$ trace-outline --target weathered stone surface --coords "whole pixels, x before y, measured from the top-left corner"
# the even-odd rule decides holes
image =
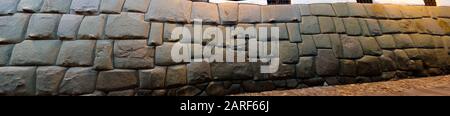
[[[320,16],[335,16],[335,13],[333,9],[331,4],[311,4],[310,6],[310,10],[313,15]]]
[[[367,17],[368,15],[365,8],[363,4],[357,3],[348,3],[349,16],[356,17]]]
[[[336,29],[336,33],[345,33],[346,31],[344,23],[342,19],[342,18],[333,17],[334,24]]]
[[[59,93],[65,95],[78,95],[92,93],[95,91],[96,82],[97,78],[97,72],[91,68],[82,68],[74,67],[76,68],[71,68],[67,70],[65,75],[59,87]]]
[[[299,62],[296,66],[297,77],[302,78],[310,78],[314,77],[315,73],[315,69],[314,64],[315,64],[314,60],[314,57],[300,57]]]
[[[362,32],[361,29],[359,22],[357,18],[343,18],[344,26],[345,24],[346,33],[349,35],[361,35]]]
[[[336,16],[341,17],[346,17],[350,16],[349,12],[348,3],[333,3],[332,6],[336,14]]]
[[[72,0],[44,0],[44,3],[43,4],[40,12],[49,13],[68,13],[70,8],[70,6],[72,2]]]
[[[403,19],[405,20],[401,20],[397,21],[399,25],[400,29],[401,32],[404,33],[413,33],[417,32],[416,27],[417,29],[415,21],[411,19]]]
[[[192,3],[192,7],[191,20],[192,22],[197,19],[200,19],[204,22],[202,23],[218,24],[220,23],[219,14],[217,4],[204,2],[194,2]]]
[[[155,58],[155,64],[159,66],[165,66],[179,64],[182,62],[177,62],[173,61],[171,54],[172,49],[175,44],[176,43],[166,43],[164,44],[156,47]]]
[[[74,67],[75,66],[89,66],[93,65],[94,57],[94,50],[96,42],[97,41],[91,40],[79,40],[75,41],[64,41],[62,44],[56,64],[62,66]]]
[[[98,13],[101,0],[72,0],[72,3],[70,8],[70,12],[71,14],[75,14],[90,15],[96,14]]]
[[[432,36],[432,39],[434,43],[434,47],[438,48],[442,48],[446,46],[444,44],[445,40],[444,42],[441,36]]]
[[[20,0],[4,0],[0,1],[1,6],[0,7],[0,15],[5,15],[12,14],[16,12],[16,6],[18,5],[19,1]]]
[[[278,69],[275,73],[271,73],[268,75],[270,75],[269,79],[272,80],[286,79],[290,79],[295,78],[296,72],[296,65],[292,64],[282,64],[280,63],[279,67],[278,65]]]
[[[218,9],[219,11],[221,24],[236,24],[238,20],[238,15],[239,5],[236,3],[220,3],[222,4],[218,4]]]
[[[298,43],[299,53],[300,56],[313,56],[317,55],[317,48],[315,44],[314,39],[312,35],[302,35],[303,40],[304,39],[302,43]]]
[[[8,64],[11,54],[11,53],[13,49],[14,45],[0,45],[0,66],[3,66]]]
[[[300,24],[300,30],[302,34],[319,34],[320,32],[320,26],[318,20],[319,19],[315,16],[303,16],[302,18],[302,22]]]
[[[448,56],[446,49],[434,49],[434,53],[436,54],[436,59],[437,59],[436,61],[439,67],[444,67],[449,65],[447,62],[448,57],[449,59],[449,54]]]
[[[372,36],[372,33],[370,32],[368,24],[365,19],[359,18],[358,20],[360,24],[361,30],[362,35],[365,36]]]
[[[176,65],[172,66],[169,66],[167,70],[167,74],[165,84],[166,87],[172,87],[176,86],[185,85],[187,82],[187,70],[186,65]]]
[[[222,96],[226,95],[226,88],[224,87],[224,83],[222,82],[210,82],[205,91],[208,95],[213,96]]]
[[[403,15],[404,18],[422,18],[422,13],[425,12],[421,10],[423,9],[419,6],[401,6],[401,11]]]
[[[436,68],[440,67],[441,64],[439,64],[436,53],[439,53],[434,49],[419,49],[420,51],[420,53],[422,53],[424,57],[422,58],[425,66],[428,67],[432,67]]]
[[[372,56],[364,56],[363,58],[356,60],[357,65],[358,75],[367,76],[378,76],[382,74],[382,71],[380,67],[380,59],[379,61],[378,57]]]
[[[287,30],[289,35],[289,38],[290,42],[294,42],[294,43],[298,42],[302,42],[303,41],[300,33],[300,24],[298,23],[286,23]]]
[[[315,44],[318,49],[328,49],[332,48],[330,38],[331,37],[327,34],[321,34],[317,35],[313,35],[314,40]]]
[[[113,41],[109,40],[99,40],[96,42],[95,55],[94,64],[93,68],[97,70],[109,70],[113,69]]]
[[[276,22],[285,22],[300,21],[300,10],[298,10],[298,7],[294,5],[269,5],[267,6],[261,6],[261,18],[263,23]]]
[[[160,67],[158,66],[153,69],[149,70],[140,70],[139,73],[139,88],[144,89],[161,89],[165,87],[164,82],[165,84],[166,74],[167,67]]]
[[[396,50],[394,51],[395,55],[395,59],[397,66],[398,69],[401,70],[405,71],[410,70],[411,70],[414,62],[411,60],[409,58],[407,54],[404,50]]]
[[[365,55],[369,55],[380,56],[382,54],[382,50],[375,39],[376,38],[370,37],[361,37],[359,40],[361,44],[361,46],[363,49],[363,51]]]
[[[441,18],[437,20],[438,24],[443,30],[443,31],[446,35],[450,35],[450,19],[445,19]]]
[[[275,23],[274,22],[273,27],[277,27],[279,30],[279,40],[287,40],[291,39],[288,37],[290,36],[289,33],[289,29],[287,28],[287,24],[285,23]],[[296,27],[292,27],[290,28],[295,28],[291,30],[293,35],[292,34],[293,38],[291,41],[293,43],[297,42],[294,40],[298,40],[297,41],[302,38],[294,38],[296,37],[300,37],[299,25],[300,24],[296,23],[295,22],[293,26],[297,26],[297,30],[296,28],[295,30]],[[255,38],[257,37],[252,35],[251,38]]]
[[[300,11],[301,16],[311,16],[312,14],[310,9],[310,5],[306,4],[299,4],[297,5]]]
[[[415,60],[419,60],[423,58],[422,54],[420,52],[417,48],[411,48],[407,49],[404,49],[404,50],[410,59]]]
[[[36,71],[36,95],[40,96],[44,96],[57,95],[58,93],[59,84],[64,77],[64,76],[66,69],[67,68],[55,66],[50,66],[48,67],[38,67]]]
[[[124,4],[123,8],[123,12],[138,12],[143,13],[147,12],[148,9],[150,4],[151,0],[127,0]]]
[[[115,68],[136,69],[146,69],[154,67],[154,60],[155,48],[149,47],[146,44],[145,40],[116,40],[114,43],[114,66]]]
[[[100,15],[96,16],[85,16],[79,28],[79,30],[77,34],[77,38],[80,39],[99,39],[103,37],[103,33],[106,21],[106,15]]]
[[[17,7],[17,11],[22,12],[30,12],[34,13],[35,12],[39,12],[39,11],[41,8],[41,6],[43,2],[43,0],[22,0],[18,3]]]
[[[398,23],[398,21],[392,20],[379,20],[380,27],[382,31],[383,34],[398,33],[400,32],[400,27]]]
[[[336,31],[336,29],[334,25],[333,18],[329,17],[318,17],[318,20],[320,25],[321,33],[335,33]]]
[[[181,88],[176,91],[176,96],[195,96],[201,93],[203,91],[198,88],[197,87],[188,85],[188,86],[181,87]]]
[[[304,80],[302,81],[303,83],[298,85],[297,89],[298,88],[300,87],[301,88],[316,86],[324,86],[325,80],[324,78],[319,77],[315,77],[310,79]],[[305,86],[302,86],[302,85],[304,82]]]
[[[339,61],[335,56],[332,50],[323,49],[319,49],[318,52],[318,54],[315,60],[315,69],[317,74],[321,76],[330,76],[337,75],[339,70]]]
[[[100,12],[103,13],[120,13],[122,10],[122,8],[125,2],[125,0],[103,0],[101,1]],[[131,1],[135,1],[137,0],[133,0]]]
[[[80,15],[77,15],[65,14],[61,17],[58,28],[57,35],[60,38],[58,39],[67,40],[72,40],[76,39],[76,36],[79,28],[84,17]]]
[[[36,41],[31,40],[27,40],[21,43],[17,44],[16,44],[11,56],[10,63],[12,65],[25,65],[23,66],[30,65],[51,65],[55,64],[59,49],[61,45],[61,41],[57,40],[34,40]]]
[[[280,41],[280,48],[279,53],[280,57],[280,61],[286,64],[294,64],[298,63],[298,56],[299,58],[298,52],[299,54],[298,50],[299,50],[296,43],[291,43],[287,41]]]
[[[388,17],[391,19],[399,19],[403,18],[402,10],[400,5],[396,5],[389,4],[385,5],[384,6],[384,7],[387,12],[386,12]]]
[[[420,30],[421,33],[425,33],[437,35],[443,35],[445,32],[444,31],[439,25],[437,21],[437,20],[430,18],[424,18],[422,19],[417,19],[416,21],[417,29]]]
[[[23,41],[24,39],[24,35],[26,32],[27,27],[30,16],[29,14],[15,13],[17,14],[15,14],[11,16],[4,16],[0,17],[0,43],[18,43]]]
[[[339,71],[340,69],[339,74],[341,76],[357,76],[357,72],[358,68],[356,62],[353,60],[349,60],[341,59],[343,60],[339,60]]]
[[[256,5],[244,4],[239,4],[239,15],[238,22],[243,23],[256,23],[261,22],[261,10],[260,6]]]
[[[35,95],[35,76],[34,78],[35,72],[36,67],[0,67],[0,95],[6,95],[11,96],[15,95],[22,96],[30,96]]]
[[[421,34],[411,34],[410,36],[412,41],[413,41],[416,47],[425,48],[434,48],[434,44],[432,38],[432,36],[431,35]]]
[[[336,57],[341,58],[342,58],[343,52],[342,46],[341,39],[339,34],[330,34],[331,47]]]
[[[182,24],[168,23],[164,23],[164,27],[163,38],[164,42],[176,42],[180,40],[181,38],[182,40],[182,37],[172,38],[172,33],[173,35],[172,30],[173,32],[175,28],[183,27],[183,25]],[[159,31],[158,29],[160,28],[154,27],[157,29],[154,31],[158,32]],[[157,34],[159,33],[154,33]]]
[[[152,24],[151,22],[151,27],[149,35],[148,45],[151,46],[158,46],[163,44],[163,39],[164,27],[164,23],[154,22]]]
[[[128,70],[114,69],[116,70],[104,71],[100,72],[97,81],[96,88],[97,90],[106,91],[110,91],[127,89],[131,89],[136,87],[138,83],[138,79],[137,72],[134,70]]]
[[[26,36],[27,39],[56,39],[56,34],[57,26],[60,20],[61,16],[62,15],[56,14],[33,14],[31,17],[28,27],[27,33]]]
[[[178,22],[189,22],[190,20],[192,2],[191,1],[183,0],[151,0],[150,5],[146,14],[145,20],[148,21],[159,21]],[[161,12],[161,11],[165,11],[166,12]]]
[[[383,51],[383,55],[379,57],[381,64],[382,71],[386,72],[387,71],[393,71],[397,70],[397,65],[395,61],[396,56],[395,56],[394,52],[385,50]]]
[[[415,47],[415,45],[413,41],[412,39],[411,41],[411,37],[407,34],[396,34],[394,35],[393,35],[395,43],[396,43],[397,48],[410,48]]]
[[[149,32],[150,24],[142,19],[137,19],[127,14],[123,14],[119,16],[109,15],[105,30],[105,34],[107,38],[112,39],[147,39]]]
[[[396,47],[396,42],[394,41],[394,37],[391,35],[381,35],[383,36],[378,36],[377,35],[376,40],[382,49],[395,49]]]
[[[367,4],[363,5],[365,6],[368,16],[376,18],[388,18],[388,16],[387,12],[384,7],[384,5],[380,4]]]
[[[210,68],[210,64],[206,62],[195,62],[187,64],[187,84],[197,84],[210,81],[211,80],[212,80],[211,72]]]
[[[342,51],[342,58],[347,58],[351,59],[360,58],[363,56],[363,51],[359,41],[357,40],[360,38],[349,36],[344,36],[346,35],[342,36],[341,35]]]

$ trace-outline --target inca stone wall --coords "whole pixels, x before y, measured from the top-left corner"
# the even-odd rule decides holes
[[[327,4],[262,6],[242,4],[215,4],[182,0],[0,0],[0,95],[64,95],[76,96],[80,95],[93,96],[99,95],[160,96],[168,95],[189,96],[223,95],[246,92],[253,92],[331,85],[383,81],[395,79],[421,77],[447,74],[450,64],[447,48],[450,43],[450,7],[405,6],[372,4],[341,3]],[[170,55],[170,49],[179,39],[170,37],[172,28],[184,26],[192,30],[192,23],[195,18],[204,20],[204,27],[233,27],[237,26],[254,27],[280,27],[280,64],[278,72],[270,74],[261,74],[259,70],[261,63],[211,63],[203,62],[199,63],[173,62]],[[199,41],[191,41],[183,43],[194,46],[194,50],[202,49],[211,38],[204,37]],[[237,47],[231,50],[237,53],[247,53],[249,49]],[[195,58],[204,58],[209,56],[194,55]],[[224,45],[216,45],[215,49],[221,49]],[[249,38],[235,38],[247,41]]]

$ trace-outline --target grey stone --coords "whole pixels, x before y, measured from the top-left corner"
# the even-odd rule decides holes
[[[382,74],[382,71],[380,67],[380,59],[379,61],[378,57],[372,56],[365,56],[360,59],[356,60],[357,67],[358,73],[359,75],[366,76],[378,76]]]
[[[30,16],[29,14],[15,13],[17,14],[15,14],[11,16],[4,16],[0,17],[0,43],[19,43],[23,41],[25,39],[24,36],[26,32],[27,27]]]
[[[424,57],[419,51],[417,48],[411,48],[407,49],[404,49],[404,50],[410,59],[415,60],[419,60],[423,58]]]
[[[273,80],[273,82],[272,80],[273,84],[276,88],[281,88],[279,89],[283,88],[286,88],[286,83],[287,85],[286,80]]]
[[[319,19],[315,16],[303,16],[302,18],[302,22],[300,24],[300,30],[302,34],[319,34],[320,32],[320,26],[318,20]]]
[[[151,46],[158,46],[163,44],[163,39],[164,27],[164,23],[154,22],[152,22],[151,25],[151,27],[149,35],[148,45]]]
[[[289,40],[293,43],[298,42],[298,40],[301,40],[300,36],[299,25],[298,23],[294,23],[294,25],[289,25],[292,27],[288,28],[286,23],[276,23],[272,26],[280,28],[279,29],[279,40]],[[288,34],[292,33],[292,39],[290,39],[290,35]],[[256,36],[252,37],[250,38],[256,38]],[[295,27],[296,26],[298,27]]]
[[[233,64],[231,63],[223,63],[219,62],[221,63],[212,63],[211,66],[211,73],[214,80],[230,80],[234,77],[232,77],[233,69]]]
[[[336,31],[336,29],[334,25],[333,18],[329,17],[318,17],[319,22],[321,31],[321,33],[335,33]]]
[[[399,19],[403,18],[403,15],[402,10],[400,5],[395,5],[387,4],[389,5],[384,5],[385,10],[388,11],[387,14],[390,19]]]
[[[348,60],[343,59],[339,60],[339,71],[340,69],[339,74],[341,76],[357,76],[357,72],[358,68],[356,62],[353,60]]]
[[[155,58],[155,64],[159,66],[165,66],[179,64],[182,62],[177,62],[173,61],[173,57],[172,59],[171,54],[172,49],[175,44],[173,43],[166,43],[164,44],[156,47]]]
[[[198,88],[197,87],[188,85],[189,86],[185,86],[180,88],[175,92],[177,93],[176,96],[195,96],[201,93],[203,91]]]
[[[296,79],[290,79],[286,80],[286,87],[289,88],[293,88],[297,87],[298,83]]]
[[[127,90],[117,91],[114,91],[108,92],[107,96],[134,96],[135,94],[135,90],[131,89]]]
[[[299,62],[296,66],[297,77],[302,78],[311,78],[315,76],[315,70],[314,63],[315,65],[314,58],[315,57],[300,57]]]
[[[145,20],[148,21],[158,21],[177,22],[189,22],[190,20],[192,2],[191,1],[183,0],[151,0],[150,5],[146,14]],[[165,11],[166,12],[161,12],[161,11]]]
[[[93,93],[95,90],[96,83],[97,77],[97,72],[98,71],[92,70],[92,68],[84,68],[74,67],[76,68],[71,68],[67,70],[65,75],[59,87],[59,93],[65,95],[80,95],[84,94]]]
[[[405,20],[401,20],[397,21],[399,25],[400,29],[401,32],[404,33],[413,33],[417,32],[417,27],[415,21],[411,19],[403,19]]]
[[[112,39],[147,39],[149,32],[150,24],[142,19],[140,19],[132,18],[132,16],[127,14],[123,14],[118,16],[109,15],[105,30],[105,34],[107,38]]]
[[[383,51],[383,55],[379,57],[381,63],[381,67],[384,72],[389,71],[393,71],[397,70],[397,65],[395,60],[396,56],[395,56],[394,52],[385,50]]]
[[[236,80],[243,79],[243,80],[250,79],[254,78],[253,74],[258,72],[254,71],[253,71],[255,67],[252,67],[251,63],[246,62],[244,63],[233,63],[232,76],[232,80]]]
[[[211,72],[210,68],[210,64],[206,62],[193,62],[188,64],[187,65],[187,84],[197,84],[210,81],[211,80],[212,80]]]
[[[222,4],[218,4],[218,9],[219,11],[221,24],[236,24],[238,20],[238,15],[239,5],[236,3],[220,3]]]
[[[214,80],[223,80],[242,79],[250,79],[254,78],[254,75],[252,74],[257,73],[256,65],[252,65],[252,63],[212,63],[211,66],[211,73]],[[259,78],[258,76],[262,76],[254,74]],[[260,68],[259,66],[258,69]]]
[[[314,40],[315,44],[318,49],[330,49],[332,48],[330,39],[330,35],[326,34],[321,34],[317,35],[313,35]]]
[[[290,43],[287,41],[280,41],[280,48],[279,53],[280,57],[280,61],[286,64],[294,64],[298,63],[298,57],[299,59],[298,50],[299,50],[296,43]]]
[[[91,15],[98,14],[101,1],[102,0],[72,0],[72,3],[70,9],[70,13],[73,14],[77,13],[75,14],[87,15]]]
[[[139,73],[139,88],[144,89],[161,89],[165,87],[166,72],[167,68],[168,67],[161,67],[157,66],[153,69],[147,70],[140,70]]]
[[[217,4],[204,2],[194,2],[192,3],[192,7],[191,20],[192,22],[197,19],[201,19],[203,23],[214,24],[219,24],[220,22],[218,9]]]
[[[64,77],[64,76],[66,69],[67,68],[55,66],[50,66],[48,67],[38,67],[36,71],[36,95],[41,96],[46,96],[57,95],[58,93],[59,84]]]
[[[300,56],[313,56],[317,55],[317,48],[316,46],[312,35],[302,35],[303,41],[302,43],[298,43],[299,53]]]
[[[368,15],[364,6],[364,4],[354,3],[348,3],[349,15],[349,16],[356,17],[367,17]]]
[[[13,49],[14,45],[10,44],[11,45],[0,45],[0,66],[3,66],[8,64],[11,54],[11,53]]]
[[[151,0],[128,0],[124,3],[123,8],[123,12],[138,12],[143,13],[147,12],[148,9],[150,4]]]
[[[207,87],[205,91],[206,91],[206,93],[210,96],[224,96],[226,93],[226,88],[224,87],[224,83],[222,82],[211,82]]]
[[[416,47],[423,48],[433,48],[435,47],[433,42],[432,37],[431,35],[421,34],[411,34],[410,36],[412,41],[413,41],[416,46]]]
[[[382,31],[383,35],[384,34],[399,33],[400,31],[400,27],[398,23],[398,21],[392,20],[379,20],[380,27]]]
[[[379,25],[378,20],[372,19],[363,19],[367,25],[368,32],[369,32],[371,36],[375,36],[383,34],[382,33],[381,29]]]
[[[18,3],[17,7],[17,11],[22,12],[30,12],[34,13],[35,12],[39,12],[40,8],[41,10],[41,5],[43,4],[43,0],[22,0]]]
[[[16,12],[16,8],[19,2],[19,0],[2,0],[0,3],[0,15],[5,15],[12,14]]]
[[[122,8],[125,2],[125,0],[103,0],[101,1],[100,12],[103,13],[120,13],[122,10]],[[133,0],[131,1],[135,1],[137,0]]]
[[[57,27],[61,17],[61,15],[57,14],[33,14],[31,17],[28,27],[27,33],[26,36],[27,39],[56,39],[56,33]]]
[[[348,3],[333,3],[332,6],[336,14],[336,16],[342,17],[346,17],[350,16],[349,8],[348,7]]]
[[[361,37],[359,40],[361,44],[361,46],[363,49],[364,54],[367,55],[379,56],[382,55],[382,50],[375,39],[376,38],[370,37]]]
[[[342,18],[333,17],[334,24],[336,29],[336,33],[345,33],[346,31],[345,26],[343,22]]]
[[[360,24],[361,30],[362,35],[368,37],[366,36],[371,36],[372,34],[369,29],[368,23],[367,23],[365,19],[359,18],[358,20]]]
[[[267,6],[261,6],[261,18],[263,23],[276,22],[285,22],[300,21],[300,10],[298,10],[297,6],[293,5],[269,5]]]
[[[306,4],[299,4],[297,5],[300,11],[301,16],[311,16],[312,14],[310,9],[310,5]]]
[[[286,79],[290,79],[295,78],[296,72],[296,65],[294,64],[284,64],[280,63],[278,67],[278,70],[276,72],[272,73],[270,73],[270,75],[269,79],[272,80]]]
[[[103,36],[104,29],[106,21],[106,15],[100,15],[96,16],[85,16],[79,28],[79,30],[77,34],[77,38],[80,39],[101,39]]]
[[[330,34],[331,47],[336,57],[341,58],[342,58],[343,53],[343,49],[340,36],[339,34]]]
[[[75,66],[89,66],[93,65],[94,57],[94,50],[96,42],[97,41],[91,40],[79,40],[75,41],[64,41],[62,44],[56,64],[62,66],[74,67]]]
[[[76,39],[76,36],[79,28],[84,17],[85,16],[78,15],[64,14],[61,19],[58,28],[57,35],[60,39],[65,40],[72,40]]]
[[[59,49],[61,45],[61,41],[57,40],[34,40],[36,41],[31,40],[27,40],[21,43],[17,44],[16,44],[11,56],[10,63],[12,65],[51,65],[55,64]]]
[[[397,48],[410,48],[415,47],[414,43],[410,36],[407,34],[394,34],[396,35],[392,35],[394,36],[394,40],[396,44]]]
[[[146,41],[144,40],[117,40],[113,43],[115,43],[114,48],[114,66],[115,68],[136,69],[144,69],[153,68],[154,66],[154,60],[155,48],[149,47],[146,45]]]
[[[397,66],[398,69],[401,70],[406,71],[412,69],[411,67],[412,67],[414,62],[411,60],[409,58],[406,52],[402,50],[396,50],[394,51],[395,55],[395,59]]]
[[[357,40],[360,38],[349,36],[341,36],[342,50],[342,58],[347,58],[351,59],[360,58],[363,56],[363,51],[359,41]]]
[[[356,18],[343,18],[344,26],[345,24],[346,33],[349,35],[361,35],[362,31],[361,26],[360,28],[359,20]]]
[[[335,13],[331,5],[332,4],[311,4],[310,7],[311,12],[313,15],[320,16],[335,16]]]
[[[17,96],[30,96],[35,95],[35,67],[0,67],[0,95]]]
[[[180,40],[181,38],[182,40],[182,37],[172,38],[173,33],[171,32],[174,31],[175,28],[179,28],[184,26],[182,24],[168,23],[164,23],[164,27],[163,38],[164,42],[176,42]],[[156,30],[154,31],[158,32],[159,31],[158,29],[160,28],[156,28]],[[157,34],[159,33],[155,33]]]
[[[382,49],[395,49],[396,47],[396,43],[393,36],[391,35],[381,35],[383,36],[378,36],[377,35],[376,40]]]
[[[310,79],[304,80],[303,79],[303,83],[307,86],[300,86],[303,84],[298,84],[300,85],[296,88],[300,87],[304,87],[302,88],[306,87],[319,86],[323,86],[325,82],[325,79],[324,79],[320,77],[315,77]]]
[[[259,5],[241,4],[239,4],[239,15],[238,22],[241,23],[256,23],[261,22],[261,9]]]
[[[422,7],[416,6],[401,6],[401,11],[403,15],[404,18],[422,18],[422,12],[423,12],[421,8]]]
[[[187,82],[187,70],[186,65],[175,65],[173,66],[169,66],[167,70],[167,74],[165,84],[166,87],[171,87],[185,85]]]
[[[315,60],[315,67],[316,73],[320,76],[330,76],[337,75],[339,70],[339,61],[335,56],[332,50],[323,49],[319,49],[318,52],[318,54]]]
[[[113,41],[109,40],[99,40],[96,42],[95,55],[94,64],[93,68],[97,70],[111,70],[114,68],[113,65]]]
[[[68,13],[70,8],[70,6],[72,2],[72,0],[44,0],[44,3],[43,4],[40,12],[49,13]]]
[[[97,90],[106,91],[113,91],[118,90],[131,89],[136,87],[138,83],[138,79],[137,72],[134,70],[128,70],[114,69],[116,70],[104,71],[100,72],[97,81],[96,88]]]
[[[438,53],[437,50],[439,49],[419,49],[421,53],[422,53],[424,57],[422,58],[425,66],[428,67],[438,68],[443,64],[439,64],[439,59],[438,59],[436,54]]]

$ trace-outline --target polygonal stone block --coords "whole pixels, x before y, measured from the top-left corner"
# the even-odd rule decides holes
[[[262,21],[263,23],[274,22],[286,22],[299,21],[301,20],[300,15],[300,10],[298,10],[298,7],[294,5],[270,5],[268,6],[262,6],[261,9],[261,15]]]
[[[239,15],[238,19],[239,23],[256,23],[261,22],[261,10],[260,6],[256,5],[244,4],[239,4]]]
[[[57,35],[60,39],[65,40],[72,40],[76,39],[76,36],[81,23],[84,17],[85,16],[77,15],[76,15],[67,14],[63,15],[60,21],[58,28]]]
[[[97,71],[93,70],[89,67],[85,68],[78,67],[74,67],[67,70],[65,75],[59,86],[59,93],[63,95],[80,95],[85,94],[92,93],[95,91],[96,85],[97,75]]]
[[[0,2],[0,15],[5,15],[12,14],[16,12],[16,8],[19,2],[19,0],[3,0],[1,1]]]
[[[146,69],[153,68],[154,66],[154,60],[155,48],[148,47],[145,40],[116,40],[114,44],[114,67],[116,68],[129,69]]]
[[[102,0],[72,0],[72,3],[70,9],[70,13],[73,14],[77,13],[75,14],[89,15],[98,14],[101,1]]]
[[[17,13],[12,16],[4,16],[0,17],[0,43],[18,43],[23,41],[24,39],[25,41],[24,36],[26,32],[27,27],[30,16],[29,14],[27,14]]]
[[[116,13],[116,14],[121,12],[122,10],[122,8],[125,2],[125,0],[103,0],[101,1],[100,12],[103,13]],[[135,1],[137,0],[133,0],[131,1]]]
[[[129,70],[115,69],[117,70],[104,71],[100,72],[97,80],[96,89],[103,91],[111,91],[127,89],[132,89],[136,87],[138,83],[138,79],[139,79],[136,71],[134,70]]]
[[[236,24],[238,20],[238,15],[239,5],[236,3],[219,3],[218,6],[220,17],[221,24]]]
[[[151,0],[150,5],[146,14],[145,19],[147,21],[157,21],[178,22],[182,22],[187,23],[185,22],[190,22],[191,9],[192,3],[191,1],[183,0]],[[164,13],[160,12],[164,10]]]
[[[29,23],[27,32],[26,37],[28,39],[56,39],[56,33],[57,29],[61,16],[62,15],[56,14],[36,14],[32,15]]]
[[[77,40],[75,41],[64,41],[59,52],[59,54],[58,59],[56,64],[62,66],[70,67],[85,66],[89,66],[93,65],[94,55],[94,50],[96,42],[95,40]]]
[[[17,6],[17,11],[22,12],[29,12],[33,13],[35,12],[39,12],[39,11],[41,8],[41,6],[43,2],[43,0],[21,0]]]
[[[142,19],[133,18],[131,15],[126,14],[122,14],[120,15],[112,15],[108,16],[108,20],[106,24],[105,31],[105,36],[110,39],[147,39],[149,32],[150,24]]]
[[[193,22],[193,21],[198,19],[202,20],[203,23],[210,24],[219,24],[220,20],[219,18],[219,14],[217,6],[218,5],[213,3],[199,2],[193,2],[192,5],[191,21]]]
[[[0,67],[0,95],[17,96],[31,96],[35,95],[35,67]]]
[[[123,12],[138,12],[143,13],[147,12],[148,9],[150,4],[151,0],[127,0],[124,4],[123,8]]]
[[[106,15],[101,15],[97,16],[85,16],[80,26],[77,34],[77,38],[80,39],[99,39],[103,37],[103,33],[106,21]]]
[[[43,4],[40,12],[49,13],[68,13],[70,8],[70,6],[72,2],[72,0],[44,0],[44,3]]]
[[[61,43],[61,41],[57,40],[27,40],[16,45],[12,53],[10,64],[13,65],[51,65],[55,64],[55,63]]]

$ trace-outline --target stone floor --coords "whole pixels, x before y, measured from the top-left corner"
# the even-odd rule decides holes
[[[335,86],[319,87],[300,89],[293,90],[273,91],[257,93],[238,94],[237,96],[450,96],[450,74],[445,76],[441,76],[426,78],[408,79],[393,81],[383,82],[369,83],[359,84],[343,85]]]

